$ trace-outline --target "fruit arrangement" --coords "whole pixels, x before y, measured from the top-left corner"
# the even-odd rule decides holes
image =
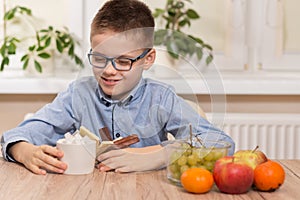
[[[171,160],[173,161],[168,167],[168,176],[176,180],[179,178],[182,186],[186,191],[193,193],[204,193],[209,192],[214,184],[216,185],[220,192],[230,194],[240,194],[245,193],[252,189],[264,192],[272,192],[280,188],[284,182],[285,176],[285,172],[282,166],[278,162],[268,159],[266,155],[256,147],[254,150],[240,150],[235,152],[233,156],[227,156],[227,152],[224,150],[221,151],[217,149],[211,148],[211,151],[204,147],[200,148],[191,147],[186,147],[187,151],[180,155],[179,153],[175,151]],[[213,164],[213,169],[210,167],[205,167],[205,163],[209,161]],[[206,156],[211,159],[206,160]],[[192,155],[196,158],[191,159]]]

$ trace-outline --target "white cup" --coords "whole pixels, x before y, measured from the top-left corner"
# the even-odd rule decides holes
[[[65,162],[68,166],[64,174],[76,175],[87,174],[92,173],[94,169],[96,154],[96,141],[92,140],[86,141],[79,143],[67,143],[66,144],[65,139],[61,139],[57,141],[57,148],[63,151],[64,155],[61,159],[61,161]]]

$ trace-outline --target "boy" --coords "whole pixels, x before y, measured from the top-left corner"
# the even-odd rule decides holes
[[[231,155],[234,150],[234,143],[230,137],[221,131],[215,128],[207,121],[201,117],[181,98],[176,95],[172,87],[149,79],[142,78],[143,71],[149,69],[154,62],[156,53],[153,44],[154,20],[150,10],[144,3],[137,0],[112,0],[106,2],[93,19],[90,38],[91,48],[88,58],[95,76],[85,77],[71,83],[66,91],[60,93],[52,103],[47,105],[40,110],[31,118],[23,122],[17,127],[4,133],[1,140],[3,154],[5,159],[19,162],[36,174],[44,174],[48,171],[62,173],[66,170],[67,165],[59,160],[64,154],[54,147],[58,139],[63,138],[66,132],[75,132],[81,125],[86,127],[100,138],[99,130],[105,127],[109,129],[111,138],[125,137],[131,134],[137,134],[140,141],[126,149],[110,151],[102,154],[97,158],[102,164],[98,166],[102,172],[113,169],[118,172],[144,171],[161,168],[165,165],[161,142],[167,140],[166,132],[170,132],[177,138],[187,138],[190,122],[193,126],[193,132],[199,134],[202,139],[209,138],[228,141],[232,146],[230,151]]]

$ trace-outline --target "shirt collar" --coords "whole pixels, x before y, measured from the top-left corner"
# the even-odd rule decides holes
[[[127,97],[120,101],[121,100],[114,100],[108,97],[103,91],[99,85],[98,86],[98,93],[100,98],[100,102],[107,106],[108,107],[113,104],[126,104],[130,103],[131,100],[135,98],[134,97],[138,96],[139,91],[142,86],[143,86],[145,82],[144,78],[141,78],[139,82],[132,90]]]

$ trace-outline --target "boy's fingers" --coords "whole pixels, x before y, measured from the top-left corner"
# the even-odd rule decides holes
[[[31,166],[27,166],[29,170],[36,174],[41,175],[45,175],[47,172],[44,170],[39,168],[38,166],[34,165],[29,165]]]
[[[45,169],[45,170],[57,173],[62,173],[64,172],[66,168],[64,169],[61,168],[54,165],[49,164],[42,161],[41,160],[41,164],[39,165],[40,167],[40,171],[41,169]]]
[[[53,147],[46,145],[42,145],[41,148],[44,153],[54,156],[58,158],[62,158],[64,154],[63,153],[62,151],[54,147]]]
[[[113,169],[107,166],[102,163],[99,163],[96,167],[100,170],[98,171],[105,172],[109,171],[113,170]]]
[[[41,159],[42,163],[46,163],[41,167],[46,167],[52,171],[52,169],[56,169],[66,170],[67,166],[66,163],[65,163],[61,161],[56,158],[55,158],[50,155],[44,154],[40,157],[40,161]],[[60,173],[56,170],[54,171]]]

